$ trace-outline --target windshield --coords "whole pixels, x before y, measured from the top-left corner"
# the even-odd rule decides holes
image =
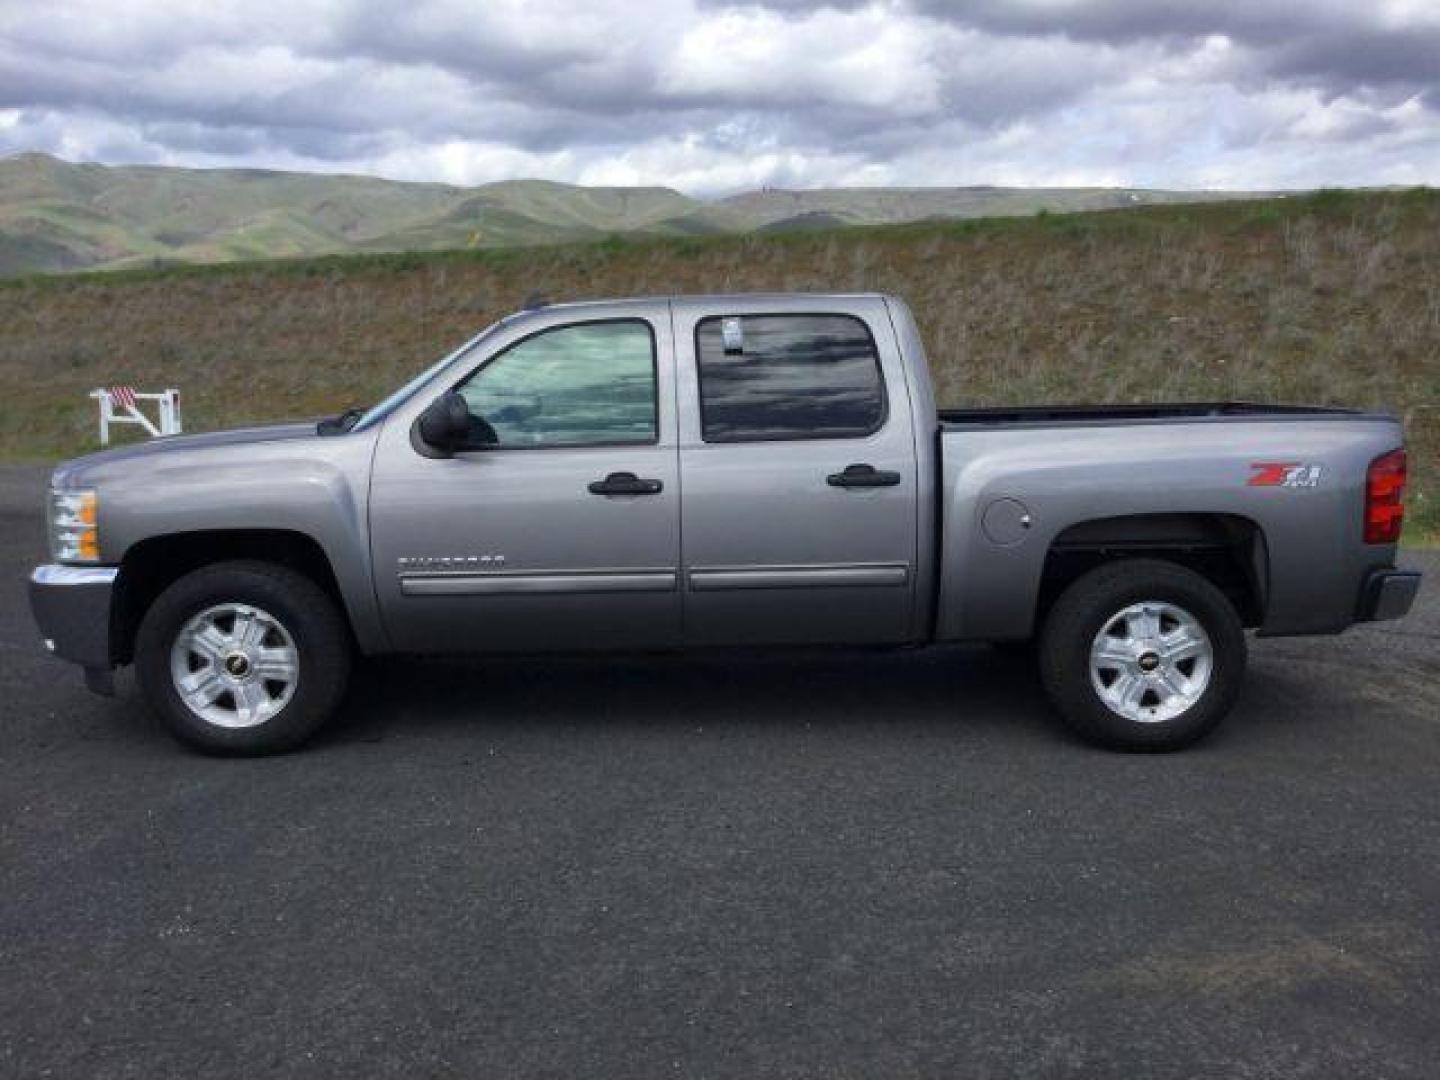
[[[483,330],[477,335],[421,372],[367,411],[348,430],[352,432],[362,431],[381,422],[391,413],[409,399],[422,387],[453,361],[480,344],[509,320],[509,315]]]

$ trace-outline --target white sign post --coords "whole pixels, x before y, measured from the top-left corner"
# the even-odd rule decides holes
[[[108,445],[110,441],[110,425],[115,424],[135,424],[140,426],[152,437],[177,434],[182,432],[178,390],[173,388],[153,393],[140,393],[129,387],[118,386],[93,390],[89,396],[97,400],[99,409],[99,432],[101,444]],[[153,422],[141,409],[141,402],[155,402],[158,407],[157,419]]]

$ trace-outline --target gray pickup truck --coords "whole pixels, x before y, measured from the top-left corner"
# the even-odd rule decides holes
[[[1229,711],[1242,685],[1247,626],[1264,635],[1334,634],[1356,621],[1399,618],[1411,607],[1420,575],[1394,567],[1406,470],[1401,428],[1393,417],[1335,409],[1236,404],[937,410],[918,329],[903,301],[884,295],[733,295],[537,305],[499,321],[374,407],[323,421],[160,439],[61,464],[48,495],[52,561],[32,573],[31,604],[48,648],[83,667],[90,688],[109,693],[115,667],[133,662],[148,700],[178,738],[207,752],[253,754],[295,747],[339,707],[354,656],[393,653],[517,653],[753,646],[912,646],[945,642],[1034,643],[1045,688],[1074,731],[1120,749],[1172,750],[1202,737]]]

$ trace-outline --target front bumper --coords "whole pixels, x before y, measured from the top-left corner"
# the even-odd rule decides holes
[[[112,598],[118,569],[111,567],[84,567],[49,564],[36,567],[30,575],[30,600],[33,614],[47,649],[55,655],[84,666],[88,682],[104,684],[113,666],[110,635]]]
[[[1363,621],[1381,621],[1401,618],[1408,613],[1418,592],[1422,576],[1419,571],[1397,570],[1378,570],[1368,576],[1362,589],[1358,616]]]

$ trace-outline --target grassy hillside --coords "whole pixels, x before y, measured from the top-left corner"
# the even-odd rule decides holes
[[[1008,188],[977,186],[948,188],[840,188],[809,190],[769,189],[729,196],[700,212],[716,220],[740,220],[746,228],[772,228],[823,216],[838,225],[899,224],[933,220],[1032,215],[1040,211],[1065,212],[1257,198],[1255,194],[1216,192],[1205,193],[1095,188]]]
[[[376,178],[243,170],[197,170],[165,167],[71,164],[39,153],[0,159],[0,274],[166,263],[210,263],[352,251],[501,246],[600,236],[608,232],[641,229],[694,208],[694,200],[664,188],[584,188],[535,180],[518,180],[467,188],[438,184],[400,183]]]
[[[762,289],[891,290],[911,300],[924,331],[942,404],[1237,398],[1379,406],[1406,418],[1419,490],[1412,503],[1412,522],[1440,530],[1440,192],[1321,194],[1298,199],[857,229],[779,231],[755,235],[609,241],[517,250],[349,257],[175,270],[16,279],[0,285],[0,455],[53,458],[93,446],[93,407],[83,394],[109,381],[182,388],[191,429],[326,412],[374,400],[433,358],[539,289],[555,300],[628,294]]]
[[[436,184],[402,183],[375,178],[243,170],[200,170],[166,167],[72,164],[39,153],[0,158],[0,275],[163,264],[202,264],[335,253],[508,247],[602,238],[615,232],[687,235],[1013,214],[1227,198],[1219,194],[1085,189],[1008,189],[994,188],[763,190],[709,203],[660,187],[584,187],[539,180],[514,180],[467,188]]]

